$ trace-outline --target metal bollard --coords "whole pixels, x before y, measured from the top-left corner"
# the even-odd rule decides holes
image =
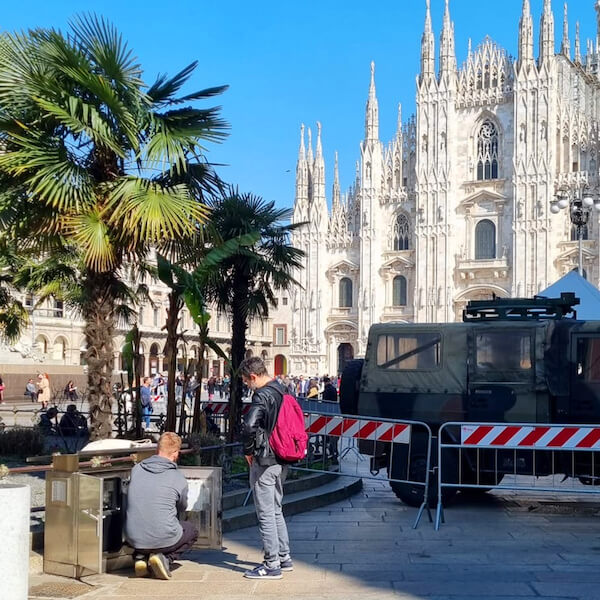
[[[0,541],[0,564],[3,570],[2,581],[0,588],[0,600],[27,600],[29,580],[30,512],[31,491],[28,485],[0,484]]]

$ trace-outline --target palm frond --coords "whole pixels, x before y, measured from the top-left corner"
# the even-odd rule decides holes
[[[142,241],[149,243],[193,235],[196,230],[197,224],[205,221],[208,214],[207,208],[192,198],[187,187],[183,185],[164,187],[155,182],[139,178],[129,177],[122,179],[110,194],[108,206],[112,212],[109,222],[121,236],[122,240],[130,240],[134,245]]]
[[[83,260],[88,268],[101,272],[107,271],[115,267],[116,263],[115,251],[109,235],[110,224],[105,221],[102,214],[97,210],[92,209],[88,212],[66,217],[64,221],[64,232],[81,249]]]

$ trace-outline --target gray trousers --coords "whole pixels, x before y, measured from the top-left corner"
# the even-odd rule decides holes
[[[283,485],[289,468],[278,464],[270,466],[262,466],[258,465],[255,458],[250,470],[250,483],[257,515],[260,535],[262,540],[264,553],[264,561],[268,568],[279,568],[281,560],[286,560],[290,557],[289,540],[287,528],[282,511]]]

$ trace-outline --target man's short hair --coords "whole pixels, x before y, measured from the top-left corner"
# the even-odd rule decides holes
[[[240,365],[240,373],[242,377],[248,377],[253,374],[259,376],[268,375],[268,373],[263,360],[259,357],[253,356],[242,361]]]
[[[158,443],[158,452],[171,453],[175,452],[180,450],[182,443],[181,437],[173,432],[164,432],[160,437]]]

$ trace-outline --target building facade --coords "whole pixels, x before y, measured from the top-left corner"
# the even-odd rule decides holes
[[[356,181],[345,194],[341,194],[336,154],[331,202],[327,198],[320,123],[314,153],[311,132],[302,130],[296,177],[294,221],[307,223],[295,235],[292,243],[306,252],[305,268],[296,275],[301,285],[291,293],[288,315],[289,356],[288,372],[295,374],[339,373],[348,359],[364,354],[370,324],[388,321],[448,322],[460,319],[467,300],[492,297],[531,297],[578,265],[578,242],[567,210],[556,214],[556,190],[565,185],[581,194],[586,187],[598,194],[598,173],[600,88],[598,40],[581,48],[578,24],[572,51],[566,4],[560,53],[555,53],[555,25],[550,0],[545,0],[540,22],[538,51],[534,55],[534,29],[529,0],[524,0],[518,31],[518,57],[514,59],[488,37],[457,67],[453,25],[447,0],[437,52],[428,0],[421,44],[421,66],[416,85],[416,114],[404,122],[399,109],[396,137],[385,145],[380,139],[378,107],[373,63],[365,117],[365,133],[356,167]],[[599,285],[598,216],[593,214],[583,234],[583,265],[589,282]],[[600,1],[595,7],[600,39]]]
[[[0,342],[0,373],[26,373],[30,376],[40,371],[81,377],[85,371],[84,353],[86,346],[84,331],[84,323],[76,312],[68,310],[61,301],[47,300],[40,303],[34,296],[22,296],[21,300],[29,314],[29,322],[19,341],[15,343]],[[143,357],[144,375],[167,372],[164,353],[166,334],[164,327],[166,321],[169,289],[159,280],[149,279],[129,284],[143,283],[147,285],[149,301],[140,306],[136,321],[141,333],[141,353]],[[256,319],[250,323],[247,332],[247,356],[257,355],[263,358],[270,371],[274,365],[273,347],[276,335],[272,317],[265,319]],[[189,366],[192,374],[199,354],[197,330],[186,307],[181,311],[180,330],[184,335],[178,349],[178,368],[182,371]],[[211,307],[210,335],[229,356],[231,349],[231,322],[229,316]],[[225,361],[210,348],[205,353],[204,376],[224,376],[227,372]],[[122,355],[125,337],[130,326],[121,326],[114,340],[114,368],[116,377],[125,370]]]

